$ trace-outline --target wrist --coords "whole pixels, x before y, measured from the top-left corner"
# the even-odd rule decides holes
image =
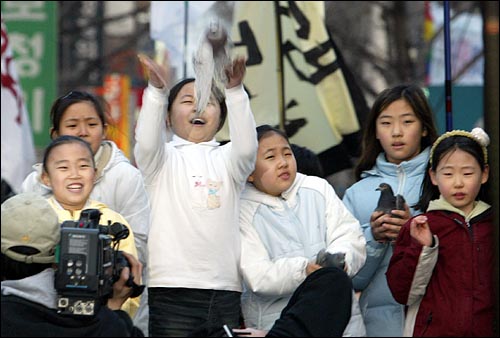
[[[107,303],[107,307],[112,310],[120,310],[121,308],[121,307],[125,301],[125,299],[117,298],[110,298]]]
[[[429,247],[433,248],[434,246],[435,248],[436,242],[436,241],[434,237],[435,236],[430,237],[432,238],[431,243]]]

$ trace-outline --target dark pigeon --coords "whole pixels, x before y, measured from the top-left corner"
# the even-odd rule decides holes
[[[325,249],[321,249],[317,254],[316,263],[317,264],[323,267],[336,267],[342,270],[344,270],[345,264],[345,253],[340,252],[332,254],[328,252],[327,253]]]
[[[382,211],[386,214],[391,214],[391,210],[405,210],[404,203],[405,205],[405,200],[403,196],[398,194],[395,197],[392,189],[390,185],[386,183],[381,183],[376,190],[381,191],[381,194],[375,211]],[[399,217],[399,216],[392,214],[392,217]]]

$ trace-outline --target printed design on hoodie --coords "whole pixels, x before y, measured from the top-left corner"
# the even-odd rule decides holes
[[[220,203],[220,197],[218,194],[219,190],[222,185],[222,181],[216,181],[209,179],[207,181],[208,194],[207,199],[207,208],[209,209],[213,209],[220,208],[221,204]]]
[[[210,178],[206,179],[201,175],[192,175],[190,178],[190,184],[192,195],[192,201],[194,209],[216,209],[221,207],[220,192],[222,185],[222,181],[219,181],[211,179]]]

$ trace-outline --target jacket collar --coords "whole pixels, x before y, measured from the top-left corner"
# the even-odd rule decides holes
[[[211,140],[206,142],[202,142],[196,143],[186,140],[174,134],[172,137],[172,141],[171,142],[175,147],[187,145],[197,145],[195,144],[201,145],[214,146],[218,146],[220,143],[216,141],[215,137]]]
[[[255,188],[253,184],[247,182],[241,198],[245,200],[261,203],[273,208],[283,208],[283,202],[289,203],[294,203],[299,189],[302,183],[306,176],[298,172],[294,181],[292,185],[285,191],[279,196],[272,196],[261,191]]]
[[[472,211],[471,211],[469,215],[465,215],[463,211],[455,207],[445,200],[441,194],[439,199],[434,200],[430,201],[427,211],[440,210],[448,211],[456,213],[464,217],[468,221],[487,210],[491,206],[483,201],[477,201],[474,203],[474,207]]]
[[[429,146],[416,156],[410,160],[401,162],[399,165],[393,164],[395,163],[388,162],[385,156],[385,152],[381,152],[377,157],[376,162],[373,168],[369,170],[364,171],[361,176],[363,178],[371,175],[380,176],[397,176],[400,171],[405,173],[410,176],[413,175],[421,175],[421,172],[425,171],[429,157],[430,150]]]
[[[55,272],[51,267],[37,274],[20,280],[6,280],[1,282],[1,295],[13,295],[53,309],[57,309],[57,294],[54,285]]]

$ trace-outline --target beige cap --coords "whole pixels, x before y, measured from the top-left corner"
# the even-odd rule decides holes
[[[1,204],[1,252],[8,257],[14,260],[26,263],[50,263],[55,262],[55,249],[60,239],[60,227],[57,214],[46,199],[41,195],[33,193],[21,193],[8,199]],[[39,252],[31,255],[25,254],[14,251],[19,246],[35,248]]]

